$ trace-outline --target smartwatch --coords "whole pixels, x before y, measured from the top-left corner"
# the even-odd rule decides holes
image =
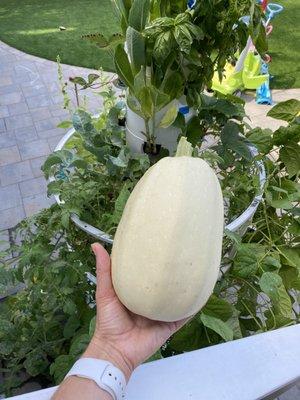
[[[102,389],[109,393],[114,400],[125,400],[125,394],[126,380],[124,375],[121,371],[108,361],[90,358],[82,358],[77,361],[66,376],[65,379],[70,376],[76,376],[92,380]]]

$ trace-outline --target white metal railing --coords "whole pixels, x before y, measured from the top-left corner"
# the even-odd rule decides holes
[[[141,365],[133,374],[127,389],[127,400],[133,400],[261,400],[267,398],[273,398],[281,391],[300,379],[300,324],[214,346]],[[14,400],[49,400],[57,388],[51,388],[12,398]]]

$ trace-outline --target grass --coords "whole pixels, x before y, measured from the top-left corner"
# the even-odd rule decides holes
[[[273,26],[273,31],[271,34],[269,41],[269,53],[272,57],[272,62],[270,65],[270,72],[274,77],[272,84],[273,87],[278,88],[300,88],[300,31],[299,27],[300,15],[300,0],[275,0],[284,7],[283,12],[276,17],[271,23]]]
[[[58,53],[63,63],[94,68],[103,67],[104,70],[112,70],[114,65],[111,56],[108,52],[99,49],[94,45],[85,40],[81,39],[81,35],[98,32],[108,35],[119,31],[116,17],[110,0],[0,0],[0,39],[10,45],[27,53],[55,61]],[[66,27],[66,31],[59,31],[60,26]]]
[[[105,70],[113,71],[113,62],[110,54],[81,39],[81,35],[90,33],[99,32],[108,35],[119,31],[117,21],[110,0],[0,0],[0,39],[12,46],[31,54],[53,60],[55,60],[59,53],[63,63],[94,68],[101,67]],[[270,66],[270,73],[275,76],[271,85],[276,88],[285,88],[300,87],[300,31],[299,27],[300,13],[300,0],[276,0],[285,7],[284,11],[272,21],[274,28],[269,41],[269,52],[272,57],[272,62]],[[67,27],[67,31],[60,31],[59,26]]]

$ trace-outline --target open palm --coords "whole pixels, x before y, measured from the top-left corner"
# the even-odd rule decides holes
[[[124,363],[126,366],[122,367],[129,370],[124,372],[127,375],[131,373],[133,369],[149,357],[175,332],[186,322],[186,319],[178,322],[161,322],[150,320],[146,318],[132,313],[120,302],[113,288],[111,276],[111,265],[110,256],[100,244],[96,243],[91,246],[96,257],[97,277],[97,290],[96,294],[97,310],[97,319],[95,333],[88,350],[88,356],[91,352],[104,351],[112,357],[116,358],[115,363],[120,364]]]

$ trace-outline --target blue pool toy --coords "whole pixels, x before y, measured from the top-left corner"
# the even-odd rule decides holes
[[[261,74],[267,75],[268,77],[264,83],[256,90],[256,103],[259,104],[272,105],[272,96],[270,88],[270,81],[268,64],[266,63],[262,63],[261,70]]]

